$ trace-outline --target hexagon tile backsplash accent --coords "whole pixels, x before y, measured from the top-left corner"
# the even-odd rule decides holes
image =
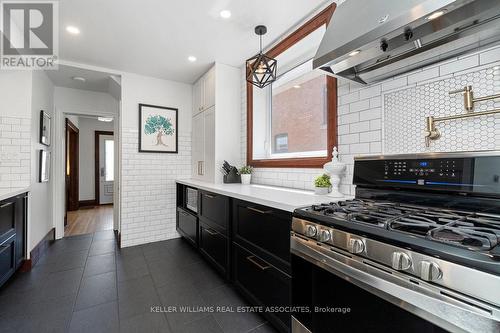
[[[384,94],[384,143],[385,153],[391,154],[396,153],[464,151],[491,150],[500,149],[500,115],[483,116],[447,121],[438,123],[437,127],[441,134],[441,138],[431,142],[430,147],[425,146],[426,116],[433,116],[437,117],[465,113],[462,94],[451,95],[447,92],[461,88],[472,84],[475,98],[500,92],[500,66],[495,66],[477,71],[447,78],[440,80]],[[476,103],[475,112],[500,108],[500,100]]]

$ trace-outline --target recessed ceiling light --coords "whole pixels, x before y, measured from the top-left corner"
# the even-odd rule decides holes
[[[351,57],[356,55],[360,53],[362,51],[358,50],[354,50],[356,51],[351,51],[353,52],[349,53],[349,57],[350,55]]]
[[[293,88],[298,89],[302,87],[299,85],[294,85]]]
[[[72,34],[76,35],[80,34],[80,29],[74,26],[67,26],[66,29],[66,31]]]
[[[189,56],[188,59],[190,62],[194,62],[198,59],[194,56]]]
[[[113,118],[111,117],[98,117],[98,121],[105,122],[109,122],[113,121]]]
[[[437,18],[443,15],[446,11],[447,10],[439,10],[441,11],[437,11],[433,13],[426,18],[428,20],[432,20]]]
[[[72,77],[73,80],[81,82],[85,82],[87,80],[83,77],[77,76]]]
[[[228,10],[222,10],[220,13],[220,15],[222,18],[227,19],[231,17],[231,12]]]

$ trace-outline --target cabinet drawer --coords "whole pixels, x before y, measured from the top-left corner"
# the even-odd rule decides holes
[[[12,232],[14,232],[16,224],[16,203],[15,199],[12,199],[0,202],[0,242],[5,240],[11,236]]]
[[[0,286],[4,284],[15,271],[15,235],[10,238],[0,245]]]
[[[237,244],[233,243],[233,272],[236,285],[254,302],[260,305],[272,307],[281,306],[290,306],[291,302],[291,278],[287,275],[269,263]],[[282,312],[266,313],[270,319],[276,326],[281,327],[283,331],[288,331],[290,324],[290,313]]]
[[[198,242],[198,222],[196,217],[181,208],[177,208],[177,231],[189,241],[194,245],[197,246]]]
[[[228,241],[226,237],[222,234],[203,223],[200,223],[199,242],[199,246],[200,250],[221,272],[225,274],[227,273],[228,259]]]
[[[258,247],[279,258],[286,263],[290,264],[290,240],[291,220],[292,218],[290,213],[259,205],[234,199],[233,214],[233,234],[238,243],[242,240]]]
[[[227,224],[229,208],[229,198],[225,196],[213,193],[202,191],[200,191],[200,210],[199,215],[205,222],[214,226],[215,227],[220,227],[225,230],[227,228]]]

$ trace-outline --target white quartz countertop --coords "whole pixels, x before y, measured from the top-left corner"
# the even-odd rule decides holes
[[[4,192],[0,191],[0,200],[8,199],[9,198],[14,197],[20,194],[25,193],[30,191],[30,188],[20,188],[22,189],[10,190],[8,191],[10,192]]]
[[[292,212],[297,208],[319,203],[352,199],[352,195],[339,198],[335,198],[327,195],[316,195],[311,191],[300,190],[287,188],[253,184],[249,185],[235,184],[217,184],[191,179],[182,179],[175,182],[200,189],[255,203],[290,212]]]

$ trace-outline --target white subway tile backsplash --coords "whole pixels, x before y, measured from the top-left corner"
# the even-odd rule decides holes
[[[339,99],[339,105],[342,105],[355,102],[359,100],[359,93],[356,91],[343,96],[340,96]]]
[[[31,171],[30,167],[31,159],[31,136],[30,129],[31,119],[27,118],[6,117],[0,116],[0,186],[2,193],[6,193],[28,187],[30,183]]]
[[[439,67],[434,67],[416,73],[408,76],[408,84],[429,80],[439,76]]]
[[[351,133],[356,133],[360,132],[369,131],[370,129],[370,122],[368,121],[364,121],[355,123],[349,125],[349,128]]]
[[[481,65],[488,64],[494,62],[496,62],[500,60],[500,46],[497,47],[489,50],[480,54],[479,57],[480,63]]]
[[[382,84],[382,91],[386,91],[391,90],[402,87],[407,85],[407,77],[401,77],[399,78],[386,81]]]
[[[350,104],[350,112],[356,112],[368,109],[370,107],[368,98],[367,100],[366,98],[365,100],[363,100],[356,102]]]
[[[456,61],[444,64],[439,67],[440,69],[440,75],[447,75],[447,74],[459,72],[466,69],[474,67],[479,65],[479,55],[475,55],[473,56],[467,57]]]
[[[121,148],[122,156],[122,214],[121,218],[122,232],[122,246],[124,247],[178,237],[175,227],[175,209],[176,194],[175,179],[191,178],[191,135],[187,133],[179,134],[179,154],[170,154],[138,153],[138,129],[124,129],[122,131],[122,144]]]
[[[359,117],[360,121],[370,120],[380,118],[381,116],[381,108],[374,108],[369,110],[363,111],[361,111]]]
[[[368,88],[362,89],[359,93],[360,99],[364,99],[373,97],[380,96],[381,90],[381,85],[379,84],[380,85],[375,85]]]

